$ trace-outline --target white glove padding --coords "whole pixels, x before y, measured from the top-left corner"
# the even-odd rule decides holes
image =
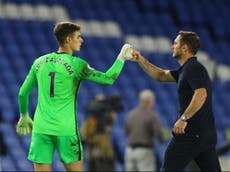
[[[122,48],[118,56],[118,59],[122,60],[124,62],[126,60],[128,60],[132,58],[132,54],[133,50],[132,46],[129,44],[124,44],[122,47]]]
[[[32,132],[33,120],[28,116],[30,115],[21,115],[16,127],[16,132],[20,135],[26,135],[31,133]]]

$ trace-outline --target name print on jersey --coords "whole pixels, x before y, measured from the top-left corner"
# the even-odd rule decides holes
[[[65,62],[63,58],[54,58],[52,57],[50,58],[47,57],[41,60],[40,61],[36,67],[36,72],[38,72],[38,71],[43,64],[51,62],[52,63],[56,63],[64,66],[69,75],[70,75],[74,72],[71,67],[67,62]]]

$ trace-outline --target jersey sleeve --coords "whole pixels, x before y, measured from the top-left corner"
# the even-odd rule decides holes
[[[179,72],[178,70],[171,70],[170,72],[173,77],[176,81],[177,82],[178,82]]]
[[[114,63],[105,73],[100,71],[98,71],[90,67],[86,62],[82,63],[82,65],[80,73],[82,79],[88,80],[99,84],[108,85],[112,85],[118,77],[119,76],[121,71],[122,71],[124,65],[123,62],[117,59]]]
[[[18,101],[20,113],[24,115],[28,113],[29,96],[32,90],[37,84],[36,74],[35,69],[33,64],[21,87],[19,91],[18,97]]]
[[[187,67],[186,72],[186,77],[189,84],[192,89],[195,90],[199,88],[204,88],[206,87],[205,85],[205,81],[208,80],[204,77],[209,77],[205,75],[205,69],[201,67],[203,66],[196,64],[198,65],[191,65]]]

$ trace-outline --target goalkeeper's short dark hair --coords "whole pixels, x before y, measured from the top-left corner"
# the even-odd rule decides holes
[[[60,46],[64,45],[65,42],[67,37],[72,35],[75,31],[80,31],[80,26],[78,24],[70,22],[60,22],[56,24],[53,31],[56,38]]]
[[[185,31],[179,31],[179,35],[181,36],[181,40],[180,41],[181,45],[186,44],[189,48],[190,52],[195,55],[197,52],[200,46],[200,39],[195,32]]]

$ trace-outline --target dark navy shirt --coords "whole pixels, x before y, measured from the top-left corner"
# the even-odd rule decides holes
[[[212,108],[212,94],[211,81],[207,72],[207,71],[203,65],[198,62],[196,57],[193,57],[189,59],[177,70],[170,71],[172,75],[176,81],[178,85],[177,89],[179,98],[179,103],[180,107],[179,110],[179,114],[182,115],[190,103],[192,99],[195,90],[201,88],[205,88],[207,92],[207,97],[205,101],[205,102],[201,108],[193,117],[189,119],[188,124],[185,130],[185,132],[192,133],[199,133],[205,130],[214,129],[215,127],[214,122],[214,118]]]

